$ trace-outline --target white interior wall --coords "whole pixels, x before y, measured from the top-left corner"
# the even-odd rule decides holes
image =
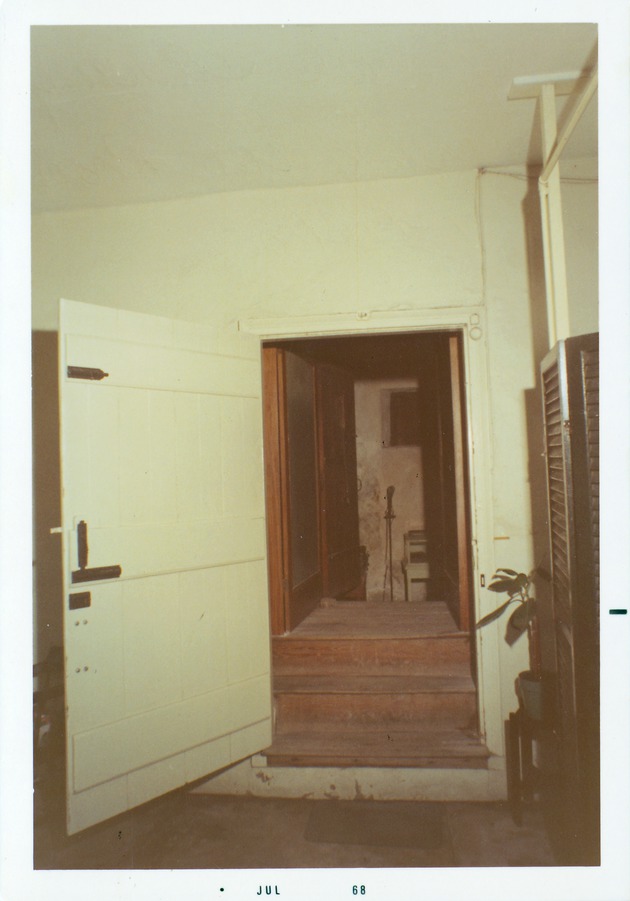
[[[488,337],[493,451],[494,557],[496,566],[528,571],[539,565],[550,569],[548,553],[547,508],[539,364],[548,349],[545,298],[545,287],[537,177],[518,170],[506,170],[498,174],[488,173],[483,177],[480,198],[480,216],[483,239],[485,302],[488,312]],[[597,265],[597,189],[595,161],[579,161],[567,168],[568,178],[562,183],[567,271],[572,335],[598,330]],[[524,667],[528,663],[526,642],[519,642],[512,651],[502,640],[499,645],[507,673],[514,666],[514,654]],[[548,586],[539,578],[536,585],[543,621],[550,616]],[[551,631],[544,630],[544,659],[550,664],[553,652]],[[506,680],[506,707],[511,699],[512,689]]]
[[[572,334],[585,334],[598,331],[598,312],[597,307],[599,267],[598,260],[598,160],[579,160],[560,163],[563,216],[564,228],[567,235],[565,251],[567,260],[567,285],[570,302],[570,326]]]
[[[544,273],[537,179],[524,177],[523,172],[506,172],[499,174],[490,173],[483,178],[480,206],[483,240],[489,359],[494,529],[494,565],[529,572],[539,563],[547,542],[546,493],[538,366],[548,347]],[[498,647],[503,671],[503,711],[505,717],[513,708],[513,676],[529,666],[527,642],[521,639],[511,650],[502,639],[506,625],[501,619],[498,623],[501,637]]]
[[[484,301],[484,282],[512,270],[517,277],[527,272],[537,304],[543,291],[536,177],[506,170],[478,175],[472,172],[348,185],[242,192],[151,204],[33,215],[33,325],[35,329],[56,330],[58,296],[80,297],[87,302],[195,320],[258,317],[427,307],[475,305]],[[597,162],[588,160],[562,164],[567,177],[562,186],[573,334],[597,329]],[[502,231],[503,222],[515,220],[521,234],[513,248],[482,248],[482,232]],[[495,199],[504,194],[508,200],[507,209]]]
[[[476,174],[468,172],[445,176],[306,188],[238,192],[164,203],[35,215],[33,222],[33,291],[36,328],[56,329],[56,301],[59,294],[94,303],[196,320],[306,315],[478,303],[482,294],[478,227],[475,217]]]
[[[348,185],[233,193],[157,204],[36,215],[33,219],[33,320],[35,329],[56,329],[58,297],[194,320],[232,322],[247,317],[275,317],[477,305],[486,307],[488,362],[493,441],[492,472],[496,566],[532,567],[546,541],[537,366],[546,348],[546,319],[536,180],[514,172],[480,174],[472,172]],[[570,266],[596,256],[595,186],[572,183],[562,187],[566,204],[584,207],[581,217],[567,217],[565,232]],[[513,679],[526,658],[523,642],[510,649],[501,641],[504,713],[514,708]],[[597,322],[597,308],[591,285],[581,292],[581,279],[572,272],[574,290],[571,297],[573,322],[590,327]]]

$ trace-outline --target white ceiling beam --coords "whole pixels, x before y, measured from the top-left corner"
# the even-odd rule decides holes
[[[541,218],[545,273],[549,348],[553,347],[559,340],[570,337],[570,328],[563,219],[559,166],[555,165],[552,170],[548,182],[538,179],[541,208]],[[544,158],[548,159],[557,141],[557,127],[554,84],[543,85],[540,101],[540,113]]]
[[[577,90],[582,90],[589,78],[589,72],[577,71],[557,73],[542,75],[518,76],[513,79],[508,95],[508,100],[531,99],[536,99],[541,95],[542,87],[546,84],[553,84],[556,96],[568,95],[573,93]]]
[[[598,83],[598,70],[594,68],[585,83],[579,85],[582,91],[580,98],[575,108],[557,136],[553,147],[547,156],[546,161],[540,176],[540,181],[546,184],[552,171],[559,159],[577,124],[597,89]]]
[[[598,79],[596,67],[588,72],[571,72],[548,75],[518,77],[513,80],[507,99],[539,99],[544,162],[539,178],[539,187],[545,273],[548,332],[549,347],[570,335],[570,324],[560,178],[558,163],[561,155],[575,128],[597,88]],[[557,127],[556,98],[561,95],[567,95],[580,91],[580,97],[559,134]]]

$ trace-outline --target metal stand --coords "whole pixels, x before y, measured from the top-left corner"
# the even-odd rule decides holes
[[[387,508],[384,518],[386,521],[386,547],[385,551],[386,561],[386,566],[383,592],[383,596],[385,592],[385,584],[387,580],[387,572],[389,569],[390,602],[393,602],[393,573],[392,550],[392,521],[395,517],[392,506],[392,500],[394,492],[394,486],[389,486],[387,490]]]

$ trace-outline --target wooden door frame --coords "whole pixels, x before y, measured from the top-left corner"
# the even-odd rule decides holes
[[[470,496],[470,488],[468,484],[468,475],[469,467],[464,438],[464,412],[465,406],[462,402],[465,388],[462,382],[462,369],[460,355],[461,334],[449,335],[448,342],[450,373],[450,386],[453,426],[455,494],[456,506],[456,517],[459,606],[459,626],[462,631],[469,631],[471,627],[471,595],[472,571],[470,556],[472,533],[469,508]]]
[[[461,368],[465,386],[464,401],[466,429],[465,446],[469,463],[468,498],[470,513],[471,578],[472,606],[475,622],[491,609],[492,598],[483,595],[479,587],[495,569],[492,476],[490,464],[492,449],[485,309],[479,306],[445,307],[383,312],[368,312],[261,319],[239,320],[239,330],[256,335],[263,341],[359,335],[371,335],[419,332],[460,332],[463,355]],[[498,630],[475,630],[479,728],[491,752],[503,757],[504,751],[503,715],[501,697],[501,650]]]
[[[424,485],[424,520],[431,564],[430,598],[445,601],[460,630],[469,632],[473,621],[471,582],[471,537],[465,407],[465,381],[462,370],[461,331],[436,332],[425,359],[426,364],[420,377],[422,437],[422,462]]]

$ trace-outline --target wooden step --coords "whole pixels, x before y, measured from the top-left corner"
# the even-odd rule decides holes
[[[470,677],[430,675],[400,676],[283,676],[274,678],[274,705],[277,733],[325,731],[362,731],[369,727],[375,729],[405,731],[421,725],[443,723],[453,727],[468,727],[476,716],[476,701],[474,685]]]
[[[329,693],[386,695],[408,693],[474,693],[474,684],[467,674],[458,674],[454,676],[437,674],[405,675],[332,675],[296,675],[278,676],[274,678],[274,692],[279,693],[319,694]]]
[[[274,675],[291,675],[325,673],[334,674],[353,673],[381,675],[412,674],[432,674],[453,675],[470,672],[470,655],[469,636],[463,632],[453,635],[384,638],[380,637],[342,638],[301,638],[297,636],[274,637],[272,646]]]
[[[471,731],[477,722],[475,687],[470,674],[470,635],[458,631],[445,603],[405,605],[375,604],[350,602],[319,607],[290,634],[273,638],[274,708],[275,720],[274,743],[268,751],[269,765],[302,766],[367,766],[485,767],[488,752]]]
[[[269,766],[355,767],[360,766],[393,767],[470,768],[486,768],[489,755],[488,750],[477,736],[464,730],[432,729],[419,731],[393,732],[371,731],[337,734],[301,732],[276,735],[272,745],[264,751]]]

